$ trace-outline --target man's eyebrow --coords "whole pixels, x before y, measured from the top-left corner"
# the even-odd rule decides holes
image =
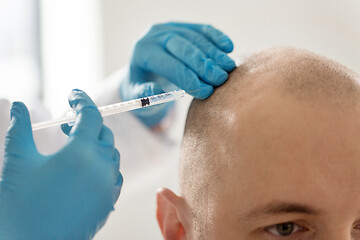
[[[275,215],[293,213],[298,213],[310,215],[316,215],[320,213],[321,211],[317,209],[315,209],[309,206],[302,204],[290,202],[271,202],[267,204],[256,208],[242,215],[241,219],[244,220],[249,220],[250,218],[254,218],[265,215]]]

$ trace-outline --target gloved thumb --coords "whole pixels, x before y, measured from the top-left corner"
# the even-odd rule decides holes
[[[29,113],[27,108],[24,103],[20,102],[14,102],[11,107],[10,112],[10,124],[9,128],[7,132],[5,143],[5,155],[19,156],[31,154],[35,152],[36,150],[35,144],[33,138],[32,130]]]

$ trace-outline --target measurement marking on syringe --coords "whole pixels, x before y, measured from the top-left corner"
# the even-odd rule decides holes
[[[148,105],[150,105],[150,103],[149,98],[142,98],[141,101],[142,107],[144,107]]]

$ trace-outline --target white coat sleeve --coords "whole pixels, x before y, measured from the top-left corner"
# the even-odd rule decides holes
[[[178,113],[177,115],[178,106],[176,106],[171,116],[166,117],[170,123],[166,131],[155,131],[147,127],[133,115],[131,111],[122,113],[104,118],[104,124],[110,128],[113,132],[115,140],[115,145],[121,155],[121,166],[124,177],[129,181],[138,174],[151,168],[156,168],[157,163],[161,164],[168,156],[168,154],[174,146],[178,146],[182,135],[181,128],[178,127]],[[98,88],[102,90],[99,95],[94,97],[97,106],[101,106],[121,102],[119,92],[119,88],[121,81],[128,77],[128,66],[125,66],[113,74],[105,80],[103,85]]]
[[[115,144],[120,153],[120,170],[124,177],[124,182],[121,194],[115,206],[115,211],[110,216],[105,225],[95,237],[95,240],[126,239],[161,239],[161,234],[158,228],[155,215],[156,205],[155,197],[156,189],[162,186],[174,189],[177,187],[177,168],[180,145],[188,106],[192,98],[187,97],[176,103],[171,123],[166,131],[160,132],[153,131],[144,125],[130,112],[122,113],[104,118],[104,123],[114,132]],[[119,91],[120,82],[128,77],[128,67],[124,67],[112,75],[107,79],[104,87],[101,87],[102,93],[96,98],[95,102],[99,106],[120,102]]]

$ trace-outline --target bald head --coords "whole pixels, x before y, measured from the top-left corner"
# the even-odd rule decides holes
[[[269,207],[278,203],[296,204],[303,206],[313,204],[315,209],[323,207],[324,212],[336,206],[342,214],[349,211],[340,208],[352,203],[359,197],[346,190],[347,184],[360,183],[360,98],[359,75],[335,62],[304,50],[281,48],[262,51],[247,58],[230,76],[228,81],[216,90],[210,98],[204,101],[194,100],[188,114],[181,155],[180,178],[181,192],[192,212],[195,239],[237,239],[240,235],[248,239],[265,239],[250,231],[257,223],[252,221],[250,212],[259,208],[259,214],[264,214],[263,219],[268,216],[260,210],[262,206]],[[258,228],[297,219],[284,217],[281,219],[259,223]],[[331,202],[328,198],[336,198],[337,194],[345,196],[343,201]],[[267,230],[267,234],[276,234],[277,228],[273,231]],[[356,204],[356,211],[360,213],[360,204]],[[317,194],[318,203],[313,199]],[[243,220],[247,223],[238,225]],[[326,189],[331,185],[333,190]],[[324,204],[325,198],[330,201]],[[338,218],[334,212],[334,219]]]

